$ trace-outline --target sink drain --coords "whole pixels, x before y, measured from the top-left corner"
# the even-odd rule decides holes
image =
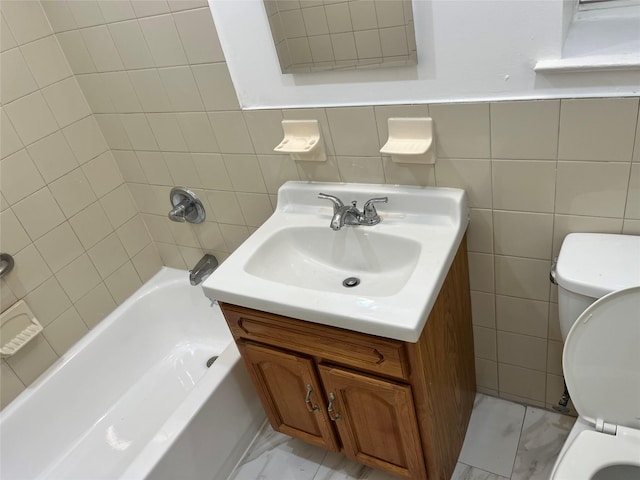
[[[360,284],[360,279],[356,277],[348,277],[342,282],[343,286],[349,288],[354,287]]]
[[[218,356],[213,356],[207,360],[206,365],[208,369],[218,358]]]

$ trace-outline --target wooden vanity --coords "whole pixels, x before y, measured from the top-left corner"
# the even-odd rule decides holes
[[[351,459],[405,478],[420,480],[450,480],[463,443],[475,396],[475,374],[466,242],[463,238],[418,342],[410,343],[313,323],[220,302],[221,307],[273,428],[278,431],[333,451],[341,451]]]

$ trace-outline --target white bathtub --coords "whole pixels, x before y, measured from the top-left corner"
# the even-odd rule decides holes
[[[190,287],[186,271],[164,268],[81,340],[0,413],[0,478],[5,480],[41,478],[62,479],[225,479],[242,455],[265,417],[219,308],[211,305],[200,287]],[[215,355],[220,356],[210,369],[206,367],[206,360]]]

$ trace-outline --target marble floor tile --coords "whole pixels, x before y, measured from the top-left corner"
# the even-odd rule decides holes
[[[473,411],[461,453],[459,457],[460,462],[500,476],[510,478],[511,476],[525,413],[525,407],[511,402],[477,393]]]
[[[503,477],[490,472],[489,472],[458,462],[456,466],[451,480],[510,480],[506,477]]]
[[[312,480],[396,480],[396,477],[381,471],[370,468],[353,461],[338,453],[329,452],[325,458],[316,475]]]
[[[274,431],[268,423],[266,423],[241,461],[229,478],[231,480],[313,480],[317,473],[327,452],[320,448],[292,438]]]
[[[568,416],[532,407],[527,407],[522,431],[516,457],[512,480],[547,480],[551,474],[554,463],[576,419]]]

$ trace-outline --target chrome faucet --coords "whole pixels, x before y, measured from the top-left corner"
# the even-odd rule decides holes
[[[193,269],[189,271],[190,276],[189,276],[191,285],[196,286],[202,282],[216,269],[219,264],[217,258],[213,255],[209,254],[205,254],[196,265]]]
[[[338,197],[322,193],[319,193],[317,198],[330,200],[333,204],[333,216],[330,223],[330,227],[335,231],[339,230],[345,225],[359,225],[370,226],[378,224],[381,220],[375,208],[375,203],[388,203],[388,197],[379,197],[368,200],[365,204],[362,213],[358,210],[356,201],[352,201],[351,206],[346,206]]]

